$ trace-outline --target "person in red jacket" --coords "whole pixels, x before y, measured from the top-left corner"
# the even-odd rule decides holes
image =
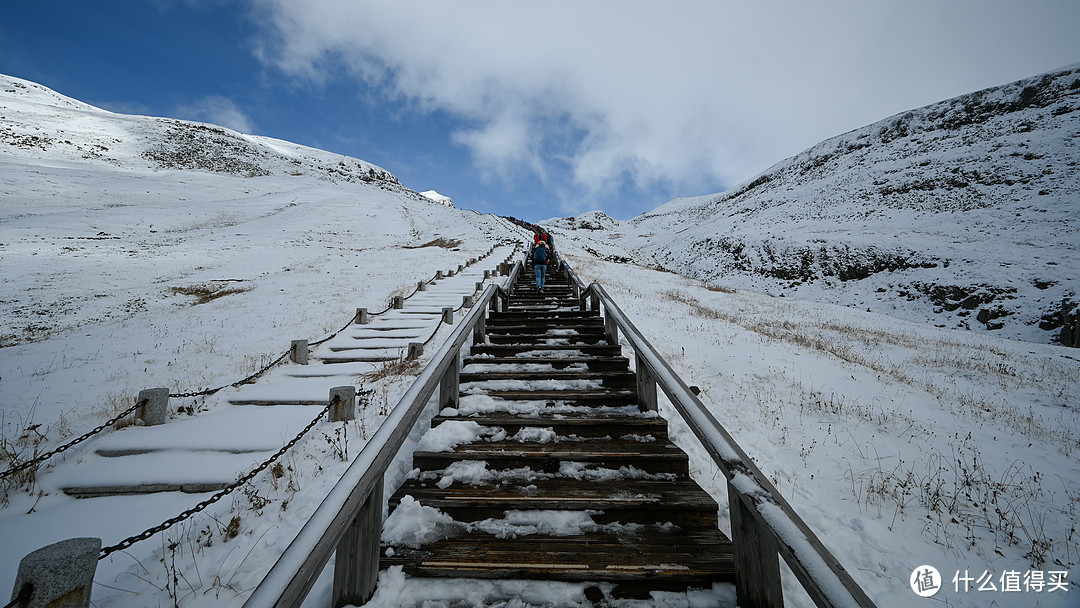
[[[549,258],[547,248],[547,242],[541,241],[535,248],[533,255],[533,262],[535,273],[536,284],[539,292],[543,292],[545,283],[546,273]]]

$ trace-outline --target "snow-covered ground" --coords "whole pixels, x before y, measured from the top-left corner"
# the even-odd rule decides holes
[[[175,392],[227,385],[260,368],[286,350],[291,339],[317,340],[341,328],[360,306],[381,311],[393,295],[409,295],[419,281],[485,253],[494,243],[521,241],[529,235],[506,221],[430,202],[368,163],[296,146],[183,123],[103,113],[21,80],[0,83],[0,265],[5,280],[0,285],[0,403],[3,449],[24,455],[59,445],[126,407],[142,388],[164,386]],[[1076,526],[1080,497],[1080,355],[1063,347],[935,326],[883,305],[846,306],[732,289],[719,278],[706,282],[616,260],[641,254],[611,219],[594,214],[585,230],[556,229],[556,244],[584,279],[599,281],[706,403],[881,608],[916,604],[907,579],[918,565],[934,565],[946,578],[936,606],[1057,606],[1080,595],[1074,570],[1080,555]],[[284,457],[282,469],[265,472],[242,491],[183,523],[100,562],[93,600],[100,606],[239,606],[406,388],[415,370],[362,382],[375,393],[356,421],[321,425]],[[75,499],[57,492],[50,474],[88,459],[94,438],[37,472],[37,481],[6,485],[0,517],[0,593],[13,583],[18,560],[29,550],[56,540],[93,533],[108,545],[184,510],[204,495],[165,493],[141,498]],[[588,605],[577,586],[450,585],[426,591],[472,598],[516,592],[530,605]],[[1070,591],[1001,592],[1002,577],[1064,571]],[[676,422],[672,434],[690,451],[698,480],[725,505],[723,480]],[[226,416],[223,395],[173,401],[209,424]],[[377,605],[395,605],[408,583],[394,572],[385,574]],[[998,591],[953,591],[952,575],[991,576]],[[202,157],[189,140],[196,136],[224,153]],[[665,606],[715,600],[707,595],[664,599]],[[679,243],[675,224],[647,238]],[[279,431],[281,444],[295,433],[299,417]],[[315,589],[311,606],[327,597],[325,579]],[[808,605],[789,583],[789,605]],[[184,469],[190,454],[167,466]],[[190,415],[173,412],[176,426]]]
[[[822,142],[724,193],[672,201],[640,216],[618,223],[598,212],[543,223],[567,238],[586,239],[600,255],[631,258],[688,276],[767,293],[844,305],[945,328],[969,329],[1032,342],[1055,342],[1060,332],[1062,308],[1076,310],[1080,286],[1080,64],[1062,70],[915,109]]]

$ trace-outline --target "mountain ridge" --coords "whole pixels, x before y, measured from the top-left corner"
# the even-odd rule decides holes
[[[246,177],[313,175],[329,181],[374,182],[389,188],[407,190],[390,171],[365,161],[268,137],[244,134],[212,124],[178,119],[113,113],[65,96],[39,84],[0,74],[0,109],[4,114],[4,123],[0,130],[0,140],[12,154],[57,161],[97,161],[128,169],[171,170],[197,170]]]
[[[622,223],[600,248],[624,249],[603,254],[634,259],[699,279],[767,293],[800,297],[892,314],[945,327],[986,330],[1029,341],[1056,341],[1064,311],[1075,310],[1079,272],[1076,210],[1080,192],[1080,111],[1080,63],[1066,68],[900,113],[819,143],[723,193],[675,200]],[[573,221],[555,224],[572,230]]]

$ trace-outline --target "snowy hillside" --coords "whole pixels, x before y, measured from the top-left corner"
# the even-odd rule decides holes
[[[311,176],[335,182],[376,182],[401,189],[398,180],[384,169],[366,162],[266,137],[245,135],[222,127],[194,122],[111,113],[63,96],[36,83],[0,75],[1,104],[0,145],[4,145],[5,154],[55,161],[101,161],[121,168],[154,170],[191,169],[236,176]]]
[[[410,294],[420,281],[484,255],[493,245],[521,242],[526,234],[505,220],[436,203],[401,185],[389,172],[364,161],[267,138],[247,136],[215,126],[165,119],[115,114],[72,100],[34,83],[0,75],[0,327],[0,469],[67,442],[128,407],[141,389],[160,387],[182,393],[230,385],[280,357],[294,339],[318,340],[343,327],[360,307],[383,311],[392,297]],[[0,488],[0,533],[6,547],[0,556],[0,587],[10,588],[19,559],[33,549],[55,540],[91,534],[111,543],[172,516],[206,496],[163,492],[142,502],[113,498],[76,500],[57,491],[57,469],[79,465],[94,447],[93,439],[51,461],[34,475],[5,478]],[[318,469],[288,515],[285,535],[316,505],[342,463],[325,462],[324,435],[297,447],[295,469],[310,457]],[[185,420],[221,410],[220,398],[172,399],[170,416]],[[101,565],[102,583],[128,568],[130,558]],[[168,469],[187,470],[199,459],[181,451]],[[280,439],[294,427],[231,430],[245,437],[260,429]],[[152,564],[153,540],[127,553]],[[159,601],[136,595],[131,605],[155,605]],[[377,425],[382,410],[372,410],[368,426]],[[258,578],[267,566],[259,562],[252,574]],[[169,471],[147,471],[138,474],[171,476]],[[367,438],[358,425],[354,442]]]
[[[730,194],[676,202],[628,223],[598,212],[550,224],[559,251],[586,280],[598,280],[687,382],[701,388],[702,399],[881,608],[913,606],[908,578],[916,565],[936,564],[945,578],[940,604],[968,608],[996,605],[1054,608],[1076,596],[1080,470],[1080,376],[1073,350],[1005,338],[1048,335],[1017,320],[1075,291],[1075,204],[1076,115],[1076,75],[1056,76],[911,113],[906,134],[892,139],[874,126],[836,138],[777,166]],[[318,340],[344,326],[360,306],[377,311],[439,270],[456,267],[500,244],[505,251],[532,237],[520,224],[431,202],[364,161],[205,125],[103,112],[24,81],[0,76],[0,467],[63,444],[130,405],[141,388],[162,387],[181,392],[228,385],[267,365],[296,339]],[[284,456],[282,474],[269,470],[209,510],[98,562],[95,606],[240,606],[413,379],[415,366],[375,379],[361,375],[350,380],[375,392],[354,422],[322,424]],[[321,370],[286,363],[272,371],[293,373],[287,384],[260,381],[205,397],[174,398],[164,426],[110,429],[52,459],[31,478],[0,483],[0,594],[11,588],[20,557],[48,542],[93,534],[109,545],[172,517],[207,496],[181,492],[77,500],[58,490],[58,479],[94,468],[94,448],[156,428],[173,445],[193,439],[176,430],[194,427],[246,443],[269,437],[276,448],[295,435],[295,425],[221,428],[237,391],[279,393],[316,380]],[[513,586],[450,583],[418,589],[398,572],[383,572],[373,608],[421,604],[423,599],[498,604]],[[1014,285],[1013,297],[935,314],[926,298],[896,295],[915,281],[962,287]],[[952,574],[1067,573],[1066,588],[1005,594],[953,588]],[[721,526],[727,522],[724,480],[686,429],[675,422],[670,433],[690,453],[695,478],[719,500]],[[520,606],[592,606],[580,585],[551,588],[537,582]],[[936,262],[848,277],[852,264],[832,264],[839,250],[868,261],[905,251],[905,260]],[[995,333],[950,331],[926,324],[973,326],[979,307],[1024,305]],[[781,246],[808,251],[804,274],[777,276],[786,263],[766,257]],[[168,475],[195,469],[202,456],[178,449],[163,468]],[[966,107],[991,114],[987,125],[942,126]],[[666,602],[611,602],[611,606],[687,606],[696,600],[671,593]],[[328,602],[330,567],[315,586],[311,605]],[[1027,102],[1004,116],[989,111],[992,99]],[[810,606],[788,576],[786,606]],[[744,243],[742,258],[715,244],[721,236]],[[944,185],[949,176],[977,170],[964,187]],[[709,281],[681,277],[653,267],[654,260]],[[1023,116],[1033,127],[1017,133],[1008,116]],[[777,298],[726,285],[804,296]],[[989,191],[993,205],[962,195]],[[932,191],[894,186],[934,182]],[[800,210],[804,193],[820,203]],[[984,184],[1003,174],[1015,183]]]
[[[1080,270],[1080,65],[914,110],[824,141],[723,194],[676,200],[603,233],[578,232],[599,242],[592,248],[601,254],[642,260],[685,275],[733,287],[833,303],[944,327],[989,330],[1003,336],[1038,342],[1057,340],[1063,300],[1075,308]]]
[[[454,206],[451,198],[441,194],[434,190],[431,190],[419,193],[426,198],[433,201],[450,207]]]

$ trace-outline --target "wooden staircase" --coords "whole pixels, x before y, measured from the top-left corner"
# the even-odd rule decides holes
[[[442,425],[462,425],[478,431],[477,439],[449,448],[415,452],[413,465],[420,473],[407,481],[389,501],[392,511],[408,497],[453,518],[457,524],[442,538],[415,547],[383,541],[380,568],[400,565],[411,577],[505,578],[606,583],[612,597],[647,597],[652,590],[679,591],[734,579],[731,541],[717,529],[718,504],[689,477],[687,455],[669,441],[666,422],[651,412],[639,410],[634,376],[616,344],[606,343],[603,318],[595,311],[580,311],[564,274],[550,271],[545,292],[538,293],[530,270],[512,286],[507,310],[489,314],[486,343],[473,345],[460,373],[461,391],[456,408],[445,408],[432,422],[433,430]],[[547,530],[538,522],[577,511],[577,529]],[[464,466],[473,472],[465,479],[454,475]]]

